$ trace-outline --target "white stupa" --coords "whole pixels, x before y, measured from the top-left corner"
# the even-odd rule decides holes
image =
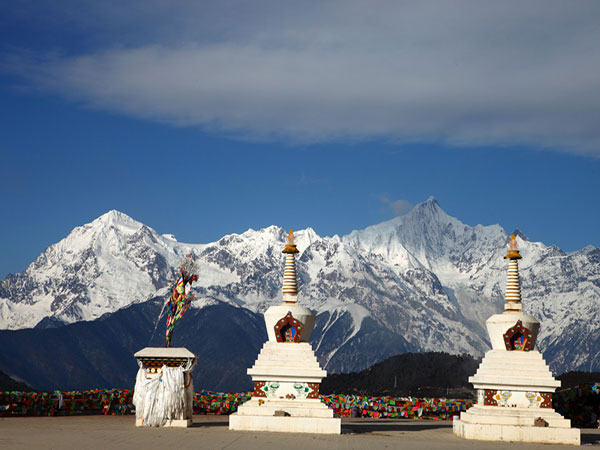
[[[570,444],[580,445],[580,431],[571,427],[570,421],[554,411],[552,404],[552,394],[560,384],[552,375],[542,356],[535,346],[540,324],[534,317],[522,313],[518,260],[522,258],[517,248],[516,238],[512,234],[508,253],[505,257],[509,262],[504,313],[492,316],[485,322],[493,349],[486,353],[475,375],[468,379],[477,391],[477,404],[465,412],[461,413],[460,420],[454,421],[453,430],[456,435],[469,439]]]
[[[288,242],[283,252],[286,256],[283,289],[283,304],[269,308],[264,314],[268,337],[253,367],[247,371],[254,383],[254,391],[250,400],[239,407],[237,412],[229,416],[229,428],[233,430],[242,430],[341,434],[341,419],[333,417],[333,411],[319,400],[319,385],[326,372],[319,365],[312,348],[308,342],[315,322],[315,316],[308,308],[296,305],[298,291],[295,264],[295,255],[298,251],[295,244],[292,230],[289,231]]]

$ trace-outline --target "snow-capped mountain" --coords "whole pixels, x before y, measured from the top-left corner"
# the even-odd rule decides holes
[[[332,371],[360,370],[391,355],[408,351],[442,351],[480,356],[489,348],[484,322],[490,315],[502,310],[507,265],[503,258],[509,237],[499,225],[471,227],[446,214],[432,197],[403,216],[343,236],[321,237],[312,228],[295,232],[298,249],[299,302],[317,312],[317,323],[311,340],[322,363]],[[75,229],[68,237],[50,247],[32,263],[24,273],[7,277],[0,283],[0,328],[13,330],[43,325],[46,321],[69,323],[94,319],[156,296],[164,296],[185,253],[194,253],[200,274],[194,308],[224,303],[258,313],[281,301],[283,258],[281,253],[287,232],[276,226],[226,236],[210,244],[181,244],[171,235],[160,235],[148,227],[114,210],[88,224]],[[524,309],[542,322],[539,346],[555,371],[577,368],[600,370],[598,329],[600,324],[600,249],[591,246],[572,254],[528,240],[520,232],[517,237],[523,258],[520,263]]]
[[[43,318],[51,318],[67,323],[94,319],[155,295],[156,291],[164,287],[173,276],[173,268],[181,258],[169,239],[158,236],[153,230],[123,214],[112,210],[89,224],[76,228],[64,239],[48,248],[22,274],[10,275],[0,283],[0,306],[1,328],[14,329],[33,327]]]

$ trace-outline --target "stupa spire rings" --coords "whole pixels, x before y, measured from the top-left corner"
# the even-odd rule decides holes
[[[522,258],[518,249],[516,238],[514,234],[512,234],[509,244],[509,249],[507,255],[503,257],[509,260],[505,299],[506,302],[505,307],[506,312],[519,312],[522,310],[521,299],[521,291],[518,264],[518,260]]]
[[[287,238],[287,244],[282,252],[286,255],[283,286],[283,301],[287,304],[295,304],[297,300],[298,289],[297,284],[297,279],[295,261],[295,254],[299,253],[294,242],[295,239],[291,228]]]

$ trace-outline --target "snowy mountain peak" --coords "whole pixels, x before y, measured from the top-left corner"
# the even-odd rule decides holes
[[[142,223],[135,220],[126,214],[122,212],[115,210],[111,210],[106,213],[100,216],[88,225],[96,227],[107,227],[114,226],[123,227],[136,230],[143,226]]]
[[[483,254],[489,254],[499,247],[505,245],[506,235],[499,225],[471,227],[446,214],[435,199],[431,196],[428,201],[419,204],[406,214],[380,224],[371,226],[359,231],[354,231],[342,239],[350,245],[356,246],[369,253],[377,255],[396,266],[406,268],[425,268],[434,272],[448,282],[457,277],[465,276],[473,270]]]
[[[530,241],[530,240],[523,232],[518,229],[516,229],[510,234],[514,234],[515,236],[515,237],[519,238],[523,241]]]
[[[418,204],[404,215],[399,217],[402,221],[402,223],[417,222],[424,225],[431,224],[445,224],[449,221],[455,221],[460,223],[458,220],[448,216],[434,197],[429,197],[429,199],[425,202]]]
[[[429,231],[427,229],[433,226],[445,226],[448,222],[453,221],[460,224],[459,221],[447,215],[442,209],[437,201],[434,197],[430,197],[426,202],[420,203],[415,206],[405,214],[379,224],[373,225],[368,227],[363,230],[356,230],[347,235],[350,240],[358,237],[363,240],[370,241],[369,237],[394,234],[404,234],[412,229],[413,233]]]
[[[430,196],[426,201],[416,205],[417,206],[424,208],[429,208],[430,211],[438,213],[441,212],[445,214],[436,198],[434,196]]]
[[[124,213],[115,209],[112,209],[103,214],[98,217],[98,219],[102,220],[106,220],[114,218],[119,218],[124,217],[128,219],[131,219],[131,217]]]
[[[302,230],[294,231],[295,238],[298,248],[301,252],[308,247],[313,243],[318,241],[322,239],[311,227],[307,227],[306,229]]]
[[[2,280],[0,287],[0,316],[4,328],[32,327],[44,317],[51,317],[63,322],[72,322],[94,319],[104,314],[147,299],[169,282],[173,275],[173,269],[185,251],[176,251],[177,242],[160,237],[156,232],[145,225],[118,211],[112,210],[89,223],[75,228],[67,237],[49,247],[21,274],[16,275],[12,280]]]

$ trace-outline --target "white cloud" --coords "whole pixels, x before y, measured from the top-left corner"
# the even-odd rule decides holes
[[[83,27],[99,16],[107,25],[94,27],[97,45],[81,54],[12,63],[11,67],[39,87],[60,94],[87,106],[181,126],[200,126],[208,130],[255,139],[280,139],[304,142],[374,138],[400,142],[435,142],[453,146],[492,146],[523,145],[600,156],[600,100],[599,3],[542,1],[514,2],[358,2],[338,1],[284,9],[280,3],[263,2],[239,7],[221,3],[166,9],[163,3],[150,4],[141,19],[109,8],[88,12],[73,19]],[[137,28],[148,32],[143,37],[132,32]]]
[[[391,209],[392,209],[395,215],[398,216],[402,215],[409,211],[413,206],[411,203],[403,199],[391,200],[387,194],[383,194],[378,196],[379,200],[385,205]]]
[[[409,202],[405,200],[399,199],[400,200],[392,201],[390,205],[396,214],[397,215],[399,216],[410,210],[412,206]]]

